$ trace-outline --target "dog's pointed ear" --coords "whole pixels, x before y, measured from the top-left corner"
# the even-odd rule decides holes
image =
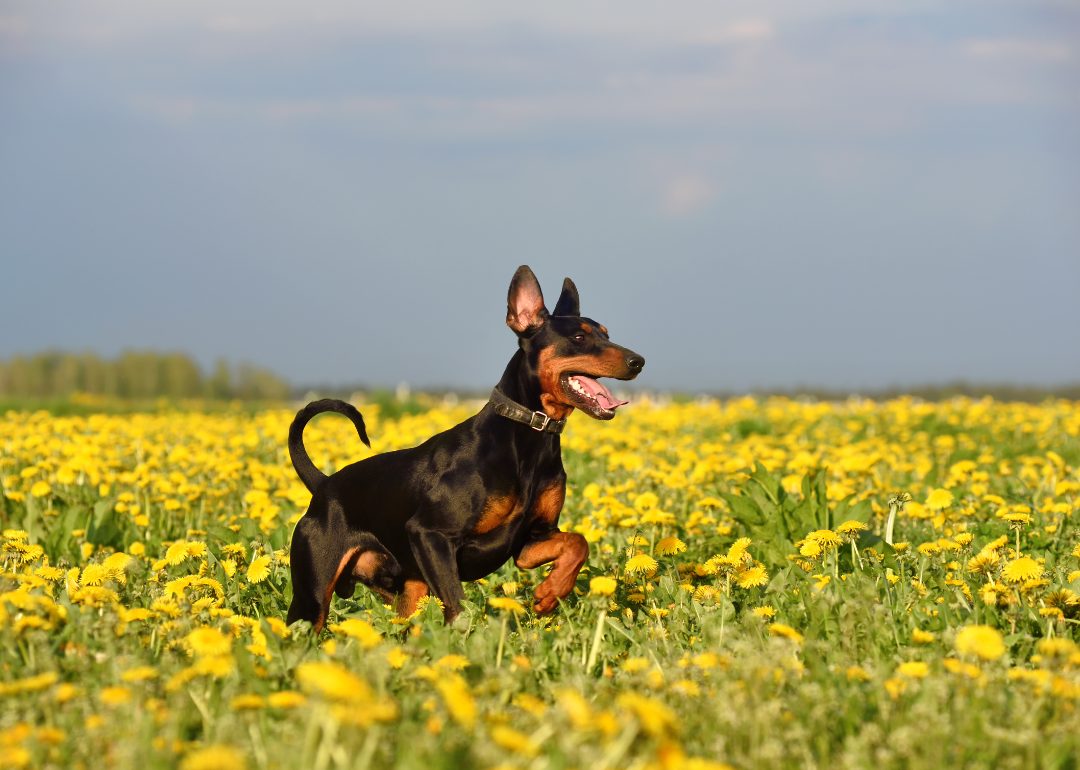
[[[528,266],[522,265],[515,273],[508,292],[508,306],[506,320],[508,326],[519,336],[529,336],[537,331],[543,324],[548,316],[540,286],[534,274]]]
[[[564,281],[562,291],[553,313],[554,316],[570,316],[577,317],[581,315],[580,310],[580,305],[578,292],[574,283],[568,276]]]

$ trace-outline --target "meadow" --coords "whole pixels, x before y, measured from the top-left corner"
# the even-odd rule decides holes
[[[1080,747],[1080,598],[1080,403],[1061,400],[1034,405],[959,398],[932,404],[910,399],[830,403],[749,398],[676,404],[635,403],[606,424],[574,414],[562,443],[570,486],[561,526],[584,534],[593,550],[573,596],[551,617],[536,618],[528,598],[544,570],[520,571],[512,565],[466,588],[467,631],[446,628],[434,600],[403,620],[361,586],[351,600],[336,599],[324,633],[282,622],[290,595],[287,542],[310,497],[292,471],[284,443],[293,412],[156,408],[141,413],[70,415],[9,411],[0,421],[2,563],[0,589],[0,768],[181,768],[187,770],[290,768],[471,768],[708,770],[718,768],[1075,768]],[[363,447],[348,421],[328,415],[309,425],[305,439],[314,461],[328,472],[373,453],[413,445],[467,417],[475,403],[391,417],[363,405],[374,447]]]

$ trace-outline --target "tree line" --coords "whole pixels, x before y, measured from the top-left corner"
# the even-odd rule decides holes
[[[114,360],[103,359],[92,353],[77,354],[54,351],[29,356],[17,356],[5,361],[0,359],[0,396],[32,398],[63,398],[77,392],[109,397],[136,399],[165,397],[169,398],[254,399],[277,400],[287,398],[291,389],[288,384],[270,372],[244,363],[234,369],[220,359],[208,375],[204,375],[199,366],[185,354],[148,351],[127,351]]]

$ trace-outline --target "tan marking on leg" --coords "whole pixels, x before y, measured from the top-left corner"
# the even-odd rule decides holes
[[[316,634],[322,630],[332,600],[332,596],[337,582],[349,561],[356,552],[360,550],[359,546],[347,551],[340,561],[333,580],[329,584],[326,589],[325,601],[321,612],[315,627]]]
[[[560,599],[565,598],[573,589],[576,578],[589,554],[589,545],[581,534],[556,531],[546,540],[527,544],[515,561],[518,568],[531,569],[546,563],[554,562],[553,569],[546,579],[538,585],[534,592],[534,610],[540,615],[545,615],[555,609]]]
[[[517,497],[514,493],[501,497],[492,497],[488,499],[478,521],[472,531],[476,534],[484,534],[505,524],[520,514],[521,511],[517,504]]]
[[[405,618],[410,617],[416,610],[416,606],[420,599],[429,594],[429,588],[426,583],[421,580],[406,580],[403,591],[397,595],[395,606],[396,611],[399,616]]]
[[[560,480],[543,489],[537,496],[532,509],[532,515],[534,519],[553,526],[558,521],[565,499],[565,481]]]

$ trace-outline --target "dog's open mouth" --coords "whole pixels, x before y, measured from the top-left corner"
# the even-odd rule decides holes
[[[613,396],[605,386],[596,380],[585,375],[564,373],[560,378],[563,389],[572,405],[597,419],[608,420],[613,418],[618,407],[628,403]]]

